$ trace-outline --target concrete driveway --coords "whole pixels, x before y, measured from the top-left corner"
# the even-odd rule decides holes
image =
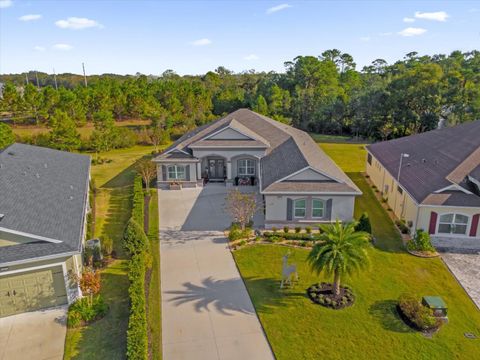
[[[225,190],[218,186],[207,187],[203,189],[185,189],[181,191],[159,190],[159,201],[161,252],[162,331],[163,358],[167,360],[238,359],[265,360],[274,358],[244,284],[239,274],[223,233],[219,230],[227,228],[231,221],[223,210]]]
[[[14,315],[0,319],[0,360],[9,360],[13,359],[20,360],[59,360],[63,359],[66,330],[66,320],[67,306],[57,308]]]

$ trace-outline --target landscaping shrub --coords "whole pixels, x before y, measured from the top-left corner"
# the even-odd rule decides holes
[[[135,221],[143,227],[144,219],[144,203],[143,182],[142,177],[138,174],[134,177],[133,195],[133,199],[132,216]]]
[[[283,229],[284,233],[289,233],[289,229],[290,230],[288,226],[284,226]]]
[[[149,242],[148,238],[145,233],[142,226],[139,225],[132,216],[128,222],[123,235],[124,247],[129,254],[132,255],[148,251],[149,246]]]
[[[306,229],[305,230],[307,234],[311,234],[312,232],[312,227],[308,226],[304,228]]]
[[[407,249],[412,251],[416,251],[435,252],[435,249],[431,243],[431,239],[429,234],[421,229],[418,229],[413,239],[408,242],[407,245]]]
[[[276,227],[272,227],[272,232],[275,233],[277,232],[277,228]]]
[[[128,277],[130,281],[129,291],[130,301],[130,311],[127,335],[127,358],[134,360],[146,360],[148,357],[148,343],[147,326],[146,309],[145,286],[145,275],[146,271],[145,254],[141,252],[133,255],[129,264],[129,268]]]
[[[102,236],[101,241],[102,252],[104,256],[109,256],[112,254],[113,250],[113,241],[110,237],[105,235],[106,236]]]
[[[360,217],[356,226],[355,227],[355,231],[362,231],[372,234],[372,229],[370,220],[368,215],[365,211]]]
[[[245,239],[249,238],[252,232],[252,229],[247,227],[243,230],[241,230],[240,226],[237,224],[233,224],[230,228],[229,234],[228,237],[230,241],[233,241],[241,239]]]
[[[408,320],[413,326],[419,330],[431,330],[438,329],[442,325],[442,321],[434,316],[432,309],[429,308],[423,305],[421,302],[411,295],[403,295],[399,298],[398,307],[401,312]]]
[[[285,239],[286,240],[310,240],[308,241],[314,240],[318,238],[320,234],[297,233],[284,233],[280,234],[272,232],[264,232],[263,234],[264,236],[267,240],[272,237],[280,237]]]
[[[108,310],[108,306],[105,302],[101,295],[96,295],[98,296],[93,297],[92,301],[87,297],[80,298],[71,305],[68,310],[67,319],[67,327],[76,327],[83,326],[103,317],[107,314]]]
[[[295,226],[295,233],[297,233],[297,234],[301,232],[301,227],[297,226],[296,228]]]

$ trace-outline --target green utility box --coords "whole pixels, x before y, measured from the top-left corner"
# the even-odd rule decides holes
[[[433,312],[436,317],[447,318],[447,306],[446,304],[441,297],[437,296],[424,296],[422,299],[422,304],[428,307],[433,310]]]

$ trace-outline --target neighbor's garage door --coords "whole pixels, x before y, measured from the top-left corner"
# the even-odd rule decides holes
[[[66,290],[61,266],[56,267],[10,275],[0,276],[0,317],[66,304],[67,302]]]

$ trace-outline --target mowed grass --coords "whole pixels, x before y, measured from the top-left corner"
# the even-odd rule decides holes
[[[149,228],[150,254],[152,257],[152,271],[148,293],[148,308],[147,319],[150,345],[149,352],[151,356],[151,359],[158,360],[162,359],[161,317],[161,303],[160,280],[160,255],[159,232],[158,198],[158,195],[156,189],[150,200],[149,209]]]
[[[365,167],[366,155],[365,144],[336,143],[320,143],[320,147],[335,161],[337,165],[341,167],[346,173],[353,172],[364,172],[366,168]]]
[[[133,148],[115,150],[100,154],[101,157],[112,160],[110,163],[92,166],[91,175],[98,188],[96,199],[96,218],[95,233],[96,237],[108,236],[112,238],[117,259],[102,271],[102,288],[101,293],[111,308],[106,317],[86,327],[77,329],[67,329],[64,359],[124,359],[126,347],[126,332],[128,324],[129,307],[128,290],[129,282],[127,277],[128,263],[122,245],[122,236],[125,225],[131,215],[131,196],[135,162],[152,151],[154,147],[144,147],[138,146]]]
[[[414,257],[403,250],[400,237],[390,219],[376,199],[363,176],[357,172],[364,170],[364,153],[356,145],[344,144],[322,144],[322,148],[346,170],[364,194],[357,199],[355,215],[359,216],[364,210],[369,213],[377,243],[369,251],[371,263],[368,270],[345,280],[354,290],[357,300],[352,308],[336,311],[313,304],[307,297],[305,291],[310,285],[319,281],[331,281],[331,279],[312,274],[306,262],[308,250],[287,248],[273,245],[256,245],[236,251],[234,255],[251,297],[277,359],[463,359],[477,359],[480,353],[480,340],[468,340],[463,334],[470,331],[480,336],[480,313],[473,303],[439,258],[425,259]],[[433,338],[428,338],[406,326],[395,311],[396,302],[401,293],[411,293],[418,297],[425,295],[441,295],[449,306],[449,322]],[[290,262],[297,264],[300,280],[292,289],[280,290],[281,258],[287,252],[291,253]],[[360,150],[363,154],[354,154]]]
[[[12,127],[14,134],[21,138],[30,137],[36,135],[50,133],[50,129],[44,126],[35,126],[17,125]],[[138,119],[136,120],[132,120],[116,121],[116,126],[122,127],[137,128],[137,129],[143,126],[147,126],[150,124],[150,120],[142,120]],[[78,128],[77,129],[82,139],[88,139],[91,135],[94,129],[93,123],[87,123],[87,124]]]

